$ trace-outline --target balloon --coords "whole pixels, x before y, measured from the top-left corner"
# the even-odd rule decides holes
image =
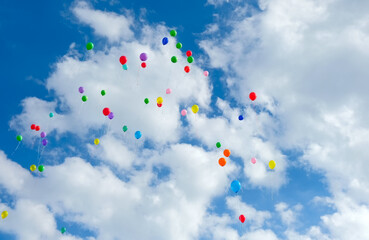
[[[147,65],[144,61],[142,64],[141,62],[141,67],[144,68],[146,68]]]
[[[23,139],[21,135],[17,135],[16,138],[18,141],[22,141],[22,139]]]
[[[87,101],[88,97],[84,95],[83,97],[82,95],[82,101],[85,102]]]
[[[162,97],[158,97],[157,100],[158,105],[159,104],[163,103],[163,98]]]
[[[51,112],[49,114],[50,119],[51,118],[55,115]]]
[[[34,130],[36,127],[35,123],[34,125],[33,123],[30,128],[32,129],[30,130]]]
[[[226,161],[225,158],[219,158],[219,162],[218,160],[219,165],[223,167],[224,166],[226,165]]]
[[[109,119],[113,119],[114,117],[114,113],[112,112],[110,112],[108,116]]]
[[[187,114],[187,110],[183,109],[181,112],[181,115],[184,116]]]
[[[136,139],[142,138],[141,137],[142,135],[140,131],[136,131],[135,134]]]
[[[195,113],[196,114],[199,110],[198,104],[197,106],[196,104],[192,106],[192,110],[194,114]]]
[[[30,169],[32,172],[36,170],[37,166],[36,168],[36,165],[32,165],[31,164]]]
[[[239,220],[243,223],[244,223],[246,219],[244,215],[240,215],[239,218]]]
[[[127,62],[127,57],[125,56],[121,56],[119,60],[122,65],[126,64]]]
[[[149,58],[148,57],[146,53],[141,53],[140,55],[140,59],[141,61],[145,61]]]
[[[190,72],[190,67],[189,66],[185,66],[184,70],[186,73]]]
[[[7,211],[3,211],[1,214],[2,219],[4,219],[8,216],[8,212]]]
[[[234,180],[233,182],[232,180],[231,186],[231,190],[236,193],[239,192],[239,191],[241,187],[241,185],[239,181],[238,180]]]
[[[45,138],[46,137],[46,133],[45,132],[41,132],[40,136],[41,138]]]
[[[182,45],[179,41],[176,45],[176,48],[181,49],[182,47]]]
[[[195,59],[191,56],[190,55],[187,59],[188,63],[192,63],[194,60]]]
[[[188,57],[192,56],[192,53],[189,49],[186,53],[187,58]]]
[[[221,147],[221,143],[219,142],[217,142],[216,145],[217,148],[220,148]]]
[[[257,97],[255,92],[251,92],[249,95],[250,100],[254,101]]]
[[[125,132],[129,129],[128,128],[125,124],[123,127],[123,131]]]
[[[37,131],[41,130],[40,129],[40,126],[36,126],[35,129]]]
[[[42,142],[43,146],[46,146],[48,143],[47,139],[43,139]]]
[[[147,98],[144,99],[145,104],[148,104],[149,103],[149,99]]]
[[[209,73],[208,71],[205,71],[203,72],[204,76],[208,77]]]
[[[164,37],[162,40],[162,44],[165,45],[169,43],[167,42],[169,42],[167,37]]]
[[[94,144],[97,145],[98,145],[100,141],[99,140],[97,137],[95,140],[94,138]]]
[[[171,36],[174,37],[178,34],[177,33],[175,30],[171,30],[170,33]]]
[[[110,109],[108,108],[104,108],[103,110],[103,114],[106,116],[108,116],[110,113]]]
[[[127,64],[126,64],[122,65],[122,66],[124,70],[128,70],[128,68]]]
[[[171,59],[172,62],[175,63],[177,62],[177,57],[175,56],[174,55]]]
[[[256,158],[254,156],[252,159],[251,157],[251,161],[254,165],[256,162]]]
[[[171,89],[169,88],[166,89],[166,94],[170,94],[171,93]]]
[[[92,42],[88,42],[86,46],[87,50],[92,50],[94,48],[94,44]]]
[[[229,157],[231,153],[229,149],[225,149],[223,153],[225,157]]]
[[[241,121],[244,119],[242,115],[239,115],[238,119]]]
[[[106,91],[105,90],[101,90],[101,94],[103,97],[106,93]]]
[[[276,164],[274,160],[271,160],[269,163],[269,165],[270,169],[274,169],[276,165]]]
[[[66,228],[64,227],[61,228],[61,232],[63,235],[66,231]]]
[[[84,92],[84,88],[83,87],[79,87],[78,91],[80,92],[78,93],[83,93]]]
[[[46,169],[45,168],[43,165],[40,165],[38,168],[39,171],[42,172]]]
[[[162,103],[159,104],[158,102],[157,105],[158,107],[162,107]]]

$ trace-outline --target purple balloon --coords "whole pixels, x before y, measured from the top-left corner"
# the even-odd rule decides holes
[[[108,116],[110,118],[108,119],[113,119],[114,117],[114,113],[112,112],[110,112]]]
[[[46,137],[46,133],[45,132],[41,132],[40,136],[42,137],[40,138],[45,138]]]
[[[46,146],[48,142],[47,139],[43,139],[42,142],[43,146]]]
[[[140,56],[141,61],[145,61],[149,58],[148,57],[146,53],[141,53]]]
[[[84,92],[84,88],[83,87],[79,87],[79,92],[82,93]]]

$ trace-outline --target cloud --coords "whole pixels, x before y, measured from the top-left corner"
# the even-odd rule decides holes
[[[113,12],[109,12],[98,10],[93,9],[87,2],[83,1],[78,1],[72,9],[72,11],[79,21],[89,26],[94,29],[95,34],[100,36],[105,37],[111,42],[118,42],[121,40],[131,40],[133,37],[133,31],[131,30],[133,23],[133,19],[131,16],[127,16],[119,15]]]

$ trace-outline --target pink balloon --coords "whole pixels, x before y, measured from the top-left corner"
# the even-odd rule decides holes
[[[209,72],[208,71],[204,71],[203,73],[205,77],[206,75],[206,78],[209,74]]]
[[[166,94],[170,94],[171,93],[171,89],[169,88],[167,89],[166,90]]]
[[[251,157],[251,161],[254,165],[256,162],[256,158],[254,156],[252,159]]]
[[[181,112],[181,115],[184,116],[187,114],[187,110],[183,109]]]

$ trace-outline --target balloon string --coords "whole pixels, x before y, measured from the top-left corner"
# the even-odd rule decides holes
[[[18,142],[18,144],[15,149],[10,156],[12,156],[16,151],[20,145],[21,142]]]

